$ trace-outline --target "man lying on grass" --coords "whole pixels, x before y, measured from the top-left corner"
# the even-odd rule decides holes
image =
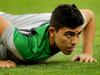
[[[29,63],[40,62],[56,54],[60,51],[67,55],[71,54],[73,52],[76,45],[78,43],[80,34],[83,33],[83,49],[82,53],[76,56],[72,59],[72,61],[87,62],[95,62],[96,60],[96,59],[92,57],[93,51],[93,43],[95,31],[95,24],[94,15],[92,11],[88,9],[83,9],[79,10],[73,3],[72,5],[66,4],[61,4],[63,5],[59,5],[52,13],[53,14],[48,13],[32,14],[14,15],[3,13],[1,13],[0,18],[0,34],[1,40],[0,38],[1,43],[7,50],[1,49],[0,54],[1,54],[0,67],[15,67],[16,65],[16,63],[25,62]],[[2,57],[5,56],[5,60],[2,60]],[[17,62],[15,61],[18,60]],[[16,55],[16,59],[15,57]]]

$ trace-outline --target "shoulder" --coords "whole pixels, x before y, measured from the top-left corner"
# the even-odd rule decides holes
[[[94,14],[92,10],[90,9],[80,9],[81,13],[83,13],[87,15],[93,15]]]
[[[93,16],[94,18],[94,14],[92,10],[88,9],[80,9],[80,11],[85,21],[84,24],[85,27]]]
[[[80,9],[81,12],[83,16],[86,20],[87,24],[91,18],[95,16],[93,11],[89,9]]]

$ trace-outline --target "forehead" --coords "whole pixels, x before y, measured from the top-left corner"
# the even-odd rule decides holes
[[[70,31],[75,32],[79,32],[83,30],[83,27],[81,26],[79,26],[73,29],[67,27],[63,27],[63,28],[59,30],[65,32]]]

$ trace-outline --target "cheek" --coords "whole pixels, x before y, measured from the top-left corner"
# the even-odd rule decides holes
[[[64,48],[65,47],[66,47],[70,44],[71,40],[65,37],[63,37],[61,41],[61,42]]]
[[[69,39],[64,36],[56,36],[55,39],[55,41],[59,48],[60,47],[65,47],[70,43],[70,39]]]

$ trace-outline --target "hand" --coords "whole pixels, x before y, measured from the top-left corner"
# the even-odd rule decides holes
[[[73,57],[71,61],[76,61],[88,63],[86,62],[96,62],[98,61],[94,58],[93,58],[91,54],[82,54],[78,55],[74,57]]]
[[[0,60],[0,67],[3,68],[7,68],[16,67],[16,63],[12,61],[8,60],[2,61],[4,60]]]

